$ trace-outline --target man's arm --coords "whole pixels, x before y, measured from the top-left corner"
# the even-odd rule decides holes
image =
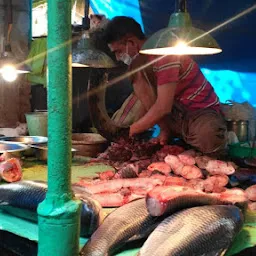
[[[141,104],[141,105],[138,111],[137,119],[134,121],[137,121],[145,115],[147,111],[146,111],[145,107]]]
[[[172,106],[173,104],[176,87],[176,83],[169,83],[157,87],[157,98],[154,104],[153,105],[143,117],[133,124],[130,128],[130,134],[131,136],[135,134],[140,133],[152,127],[156,124],[167,114],[171,112]]]

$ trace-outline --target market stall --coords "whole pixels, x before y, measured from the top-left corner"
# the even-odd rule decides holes
[[[254,109],[248,103],[241,106],[250,110],[236,121],[232,115],[229,121],[221,119],[220,135],[217,142],[226,142],[223,135],[226,131],[226,121],[229,122],[229,146],[224,148],[224,154],[214,154],[221,148],[219,144],[208,152],[195,145],[191,141],[176,137],[165,138],[165,145],[161,145],[154,135],[154,129],[143,132],[131,133],[131,128],[115,122],[114,118],[109,117],[105,107],[105,89],[123,78],[108,80],[109,71],[116,68],[117,63],[105,53],[100,51],[91,43],[89,33],[83,30],[88,23],[87,11],[81,25],[73,30],[81,36],[71,58],[71,25],[71,9],[76,1],[48,0],[47,65],[47,91],[48,97],[47,112],[37,112],[26,115],[30,134],[44,131],[43,136],[0,136],[0,174],[3,181],[0,185],[0,247],[8,255],[31,255],[48,256],[65,255],[151,255],[246,255],[243,249],[255,250],[256,239],[255,232],[256,209],[255,160],[255,121]],[[133,38],[125,44],[121,43],[121,50],[110,47],[117,60],[122,60],[126,64],[131,64],[138,54],[133,59],[128,53],[128,48],[140,45],[142,54],[163,55],[163,49],[168,50],[164,55],[180,55],[201,54],[216,54],[223,51],[212,36],[205,36],[204,32],[193,27],[186,5],[186,1],[179,0],[168,26],[148,39]],[[92,67],[87,93],[79,96],[88,98],[90,115],[95,136],[100,136],[105,145],[86,157],[82,156],[83,150],[91,140],[93,134],[72,134],[71,116],[72,106],[71,94],[72,80],[71,75],[72,65],[81,68]],[[208,110],[212,119],[204,120],[199,127],[206,145],[212,138],[204,128],[220,115],[220,105],[217,96],[209,83],[203,79],[185,99],[176,95],[178,100],[186,106],[192,106],[190,112],[202,114],[193,109],[193,104]],[[198,74],[192,80],[203,76],[196,64],[189,59],[188,71],[181,77],[186,77],[195,66]],[[126,113],[129,106],[136,106],[133,95],[128,99],[122,113]],[[161,119],[169,115],[165,113],[152,123],[159,124],[162,132]],[[188,39],[193,43],[182,41],[182,47],[176,45],[176,39]],[[177,130],[183,132],[186,128],[181,116],[178,115],[182,124]],[[227,106],[229,115],[237,104],[233,102]],[[162,106],[151,112],[157,114],[164,108]],[[204,40],[193,41],[195,34]],[[166,65],[158,67],[157,72],[166,69]],[[6,68],[1,68],[1,74],[5,77]],[[29,121],[30,116],[36,116],[37,120]],[[256,10],[256,4],[246,10]],[[139,72],[140,68],[132,70],[133,74]],[[156,96],[163,95],[158,88]],[[207,103],[202,107],[202,97]],[[104,15],[95,17],[104,20]],[[209,90],[200,95],[204,88]],[[196,122],[187,124],[198,126]],[[170,95],[175,92],[168,89]],[[32,132],[35,127],[40,129]],[[41,81],[46,82],[44,76]]]

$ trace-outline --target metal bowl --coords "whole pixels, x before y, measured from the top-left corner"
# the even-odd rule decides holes
[[[27,145],[29,146],[35,144],[43,144],[47,143],[48,139],[47,137],[39,136],[19,136],[9,137],[5,136],[7,137],[0,137],[0,141],[13,142],[14,142]],[[22,152],[22,155],[28,157],[33,156],[34,154],[34,150],[29,147],[26,151]]]
[[[0,141],[0,154],[8,152],[7,153],[14,157],[21,157],[23,152],[29,149],[29,147],[27,145],[19,143],[10,142]]]
[[[16,142],[29,145],[34,144],[43,144],[48,142],[48,138],[47,137],[39,136],[18,136],[14,137],[0,137],[0,139],[1,141]]]
[[[47,144],[43,145],[30,145],[31,148],[33,148],[36,158],[41,161],[47,161],[48,155],[48,149]],[[71,150],[72,154],[72,158],[74,157],[75,153],[77,150],[72,148]]]
[[[73,133],[72,136],[72,147],[76,149],[79,152],[76,154],[83,156],[91,157],[95,157],[106,149],[108,145],[108,141],[105,138],[98,134],[94,133]]]

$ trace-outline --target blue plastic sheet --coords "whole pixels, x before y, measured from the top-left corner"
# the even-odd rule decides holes
[[[141,24],[143,31],[144,29],[141,13],[140,10],[139,0],[90,0],[90,4],[95,14],[96,13],[101,14],[105,14],[107,18],[111,19],[115,16],[129,16],[133,18],[139,23]]]
[[[256,92],[255,88],[256,82],[256,73],[252,73],[238,72],[230,70],[213,70],[202,68],[202,71],[207,79],[213,86],[222,103],[224,103],[229,100],[232,100],[241,103],[247,101],[256,108]]]

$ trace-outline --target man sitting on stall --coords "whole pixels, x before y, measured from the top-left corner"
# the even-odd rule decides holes
[[[114,53],[117,60],[122,61],[129,66],[129,71],[135,94],[141,102],[140,118],[130,126],[130,136],[140,133],[158,124],[161,129],[158,139],[161,144],[166,144],[170,136],[182,138],[187,143],[205,154],[212,153],[216,153],[223,150],[226,145],[226,124],[221,112],[219,99],[212,86],[206,79],[200,70],[199,66],[188,56],[181,55],[165,56],[158,60],[160,56],[151,56],[139,54],[139,52],[146,39],[141,27],[133,18],[122,16],[118,16],[111,19],[105,28],[105,34],[104,38],[110,49]],[[154,64],[146,65],[153,60]]]

